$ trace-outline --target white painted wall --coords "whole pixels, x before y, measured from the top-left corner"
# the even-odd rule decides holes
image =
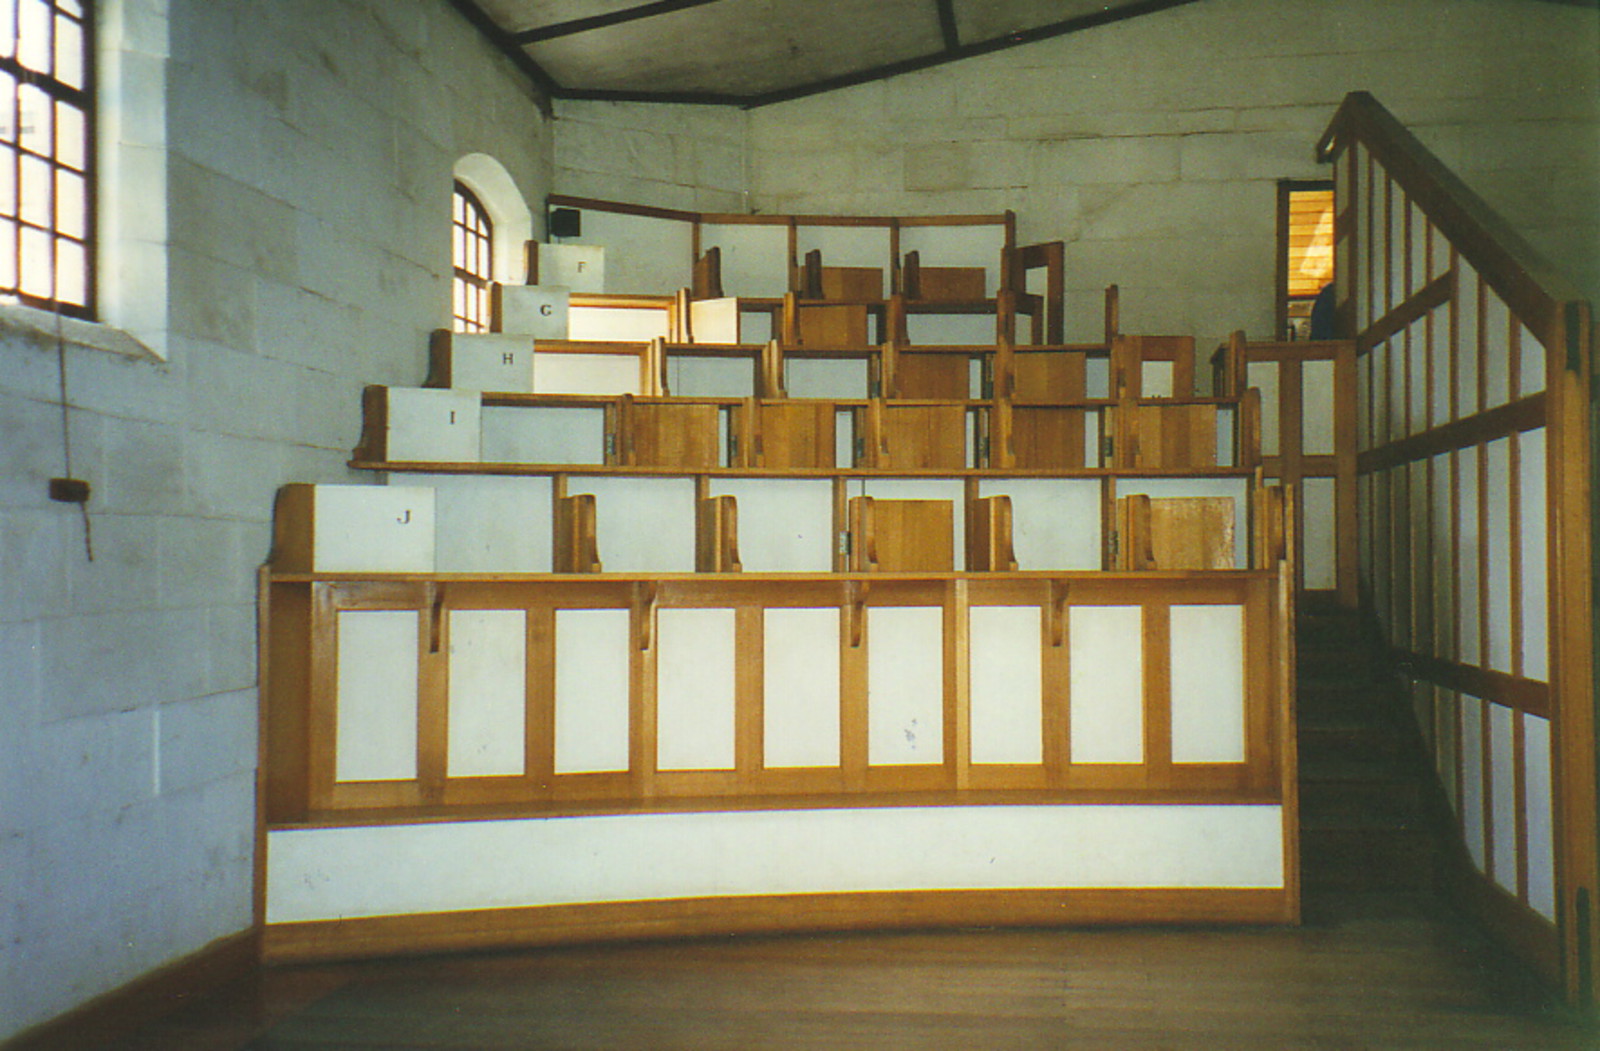
[[[363,383],[414,385],[423,377],[427,331],[448,319],[450,169],[460,154],[493,153],[536,207],[550,187],[549,133],[522,77],[448,5],[434,0],[275,0],[109,0],[104,21],[137,46],[137,90],[167,94],[165,119],[120,121],[119,191],[139,198],[126,236],[144,239],[129,261],[167,257],[168,299],[142,303],[135,335],[168,354],[165,363],[71,345],[66,352],[75,473],[92,482],[93,563],[75,509],[46,501],[46,479],[64,473],[55,349],[0,325],[0,1040],[251,924],[255,735],[255,568],[267,557],[273,492],[283,481],[360,482],[342,466],[357,438]]]
[[[747,211],[745,156],[746,117],[737,108],[689,105],[643,105],[624,103],[561,100],[556,103],[554,123],[556,191],[564,194],[702,212],[741,213]]]

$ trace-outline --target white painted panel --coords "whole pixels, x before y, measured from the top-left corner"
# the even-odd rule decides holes
[[[1234,528],[1234,566],[1242,567],[1248,566],[1249,548],[1249,494],[1248,479],[1240,477],[1206,478],[1155,478],[1126,477],[1117,479],[1115,493],[1118,498],[1133,494],[1144,494],[1156,498],[1193,497],[1225,497],[1233,499],[1235,515]]]
[[[1450,402],[1453,372],[1449,356],[1450,323],[1447,305],[1433,309],[1429,316],[1433,322],[1427,333],[1433,366],[1431,380],[1430,401],[1433,422],[1435,426],[1451,421],[1452,415]]]
[[[314,492],[312,570],[319,572],[433,572],[435,568],[435,543],[436,503],[433,489],[412,485],[360,486],[316,485]]]
[[[774,327],[772,313],[768,310],[742,310],[740,316],[740,336],[745,343],[762,344],[769,342],[774,336]]]
[[[531,392],[533,388],[533,362],[534,347],[532,339],[520,335],[454,333],[450,341],[451,389],[504,392]]]
[[[1454,562],[1456,547],[1455,520],[1450,509],[1454,485],[1451,454],[1445,453],[1432,458],[1433,493],[1432,519],[1435,531],[1432,550],[1434,582],[1434,642],[1431,653],[1444,659],[1455,659],[1454,644],[1455,610],[1457,602]]]
[[[1220,467],[1235,467],[1235,452],[1237,428],[1239,412],[1231,406],[1218,405],[1216,411],[1216,432],[1215,455],[1216,464]]]
[[[827,267],[854,267],[877,268],[883,272],[886,287],[892,260],[889,228],[885,226],[836,226],[803,224],[797,226],[797,256],[802,261],[811,250],[820,250],[822,266]]]
[[[570,295],[572,290],[553,281],[546,281],[538,285],[502,285],[500,293],[500,332],[544,339],[568,339],[570,319]]]
[[[911,345],[932,346],[993,346],[997,338],[997,319],[991,314],[961,314],[957,313],[929,314],[908,314],[906,322],[908,340]]]
[[[1042,762],[1043,746],[1042,716],[1041,609],[1036,606],[1013,607],[971,606],[969,619],[971,763],[1036,764]]]
[[[1072,606],[1069,615],[1070,654],[1070,754],[1072,763],[1139,763],[1144,760],[1142,610],[1137,606]]]
[[[1307,455],[1334,455],[1335,449],[1334,362],[1330,360],[1315,360],[1302,363],[1302,434],[1303,452]]]
[[[1548,919],[1555,920],[1556,910],[1553,805],[1552,748],[1550,721],[1537,716],[1524,714],[1524,760],[1527,844],[1528,850],[1528,900],[1530,905]]]
[[[740,342],[740,315],[738,299],[733,296],[713,299],[695,300],[690,303],[690,329],[695,343],[712,343],[735,344]]]
[[[1515,894],[1517,886],[1517,849],[1514,721],[1516,713],[1506,706],[1489,702],[1489,750],[1491,770],[1490,793],[1490,809],[1493,850],[1493,878],[1502,887]]]
[[[608,247],[605,292],[670,295],[691,284],[693,257],[693,223],[681,220],[618,213],[592,209],[582,209],[582,237],[585,244],[597,244]]]
[[[539,278],[541,284],[563,286],[574,292],[597,294],[606,292],[605,276],[606,272],[605,249],[603,245],[565,244],[541,244],[538,248]]]
[[[686,609],[662,608],[656,614],[657,664],[657,765],[660,770],[731,769],[735,766],[735,611],[731,609]]]
[[[534,388],[536,393],[614,395],[626,393],[643,394],[640,358],[634,354],[580,353],[567,353],[536,347],[534,362]]]
[[[1110,397],[1109,360],[1105,357],[1090,357],[1086,362],[1085,392],[1089,399],[1101,399]]]
[[[1275,362],[1252,362],[1246,365],[1246,386],[1259,389],[1261,401],[1261,453],[1265,456],[1274,456],[1280,453],[1280,401],[1279,364]]]
[[[569,338],[576,341],[602,341],[641,342],[670,336],[670,314],[666,308],[596,307],[572,305],[569,316]]]
[[[700,358],[681,356],[673,356],[668,358],[667,373],[668,392],[672,395],[682,397],[715,398],[730,397],[747,398],[755,395],[755,368],[748,359],[715,358]]]
[[[869,368],[865,359],[840,359],[808,358],[791,354],[784,360],[785,388],[790,398],[813,398],[837,400],[863,399],[869,396]]]
[[[1174,384],[1174,374],[1173,361],[1146,361],[1141,363],[1140,381],[1141,385],[1141,396],[1149,398],[1169,398],[1173,396]]]
[[[1502,438],[1488,444],[1486,485],[1487,515],[1485,542],[1487,546],[1488,664],[1495,670],[1511,672],[1513,661],[1511,571],[1511,486],[1510,439]]]
[[[867,609],[868,681],[868,762],[873,766],[942,763],[944,759],[943,609],[939,607],[877,607]]]
[[[1520,351],[1519,393],[1524,396],[1544,390],[1547,386],[1546,369],[1546,350],[1542,343],[1525,326],[1518,322],[1517,328]]]
[[[1525,677],[1545,681],[1549,675],[1549,622],[1547,536],[1546,431],[1541,427],[1518,436],[1520,531],[1521,640],[1522,673]]]
[[[596,498],[596,528],[598,553],[607,572],[632,573],[694,573],[695,537],[695,495],[693,478],[603,477],[571,477],[568,484],[569,495],[592,493]]]
[[[1245,753],[1244,608],[1238,605],[1175,605],[1171,607],[1171,690],[1172,758],[1175,763],[1243,763]]]
[[[1486,292],[1484,327],[1485,350],[1483,363],[1486,394],[1486,409],[1504,404],[1510,400],[1510,370],[1512,355],[1510,344],[1510,317],[1507,306],[1493,289],[1489,288]]]
[[[1456,524],[1459,582],[1457,616],[1460,645],[1459,659],[1465,663],[1477,665],[1481,660],[1481,646],[1479,586],[1480,568],[1479,554],[1482,543],[1478,502],[1479,482],[1478,471],[1479,451],[1475,446],[1456,451],[1459,517]]]
[[[948,500],[952,506],[952,566],[964,566],[965,538],[965,517],[963,510],[965,499],[965,486],[960,480],[932,479],[924,480],[869,478],[861,485],[861,494],[880,499],[905,500]],[[857,495],[853,487],[849,495]]]
[[[413,610],[350,610],[337,613],[337,691],[335,780],[340,782],[407,780],[417,777],[417,730],[419,613]]]
[[[629,767],[630,615],[628,610],[605,609],[585,610],[556,610],[555,756],[556,774],[623,771]]]
[[[478,475],[411,475],[412,479],[434,489],[436,509],[436,571],[443,573],[474,572],[521,573],[550,572],[552,563],[552,491],[548,479]]]
[[[448,737],[448,777],[520,776],[525,773],[526,707],[526,613],[522,610],[452,610],[449,615]]]
[[[483,462],[574,465],[599,465],[605,461],[605,414],[602,408],[506,406],[489,406],[482,413],[482,458]]]
[[[1155,887],[1282,888],[1283,884],[1282,811],[1276,806],[1126,806],[901,807],[624,815],[275,831],[268,836],[268,923],[278,923],[581,902],[653,900],[729,895],[952,889]]]
[[[1404,341],[1397,341],[1396,346],[1403,347],[1409,373],[1408,380],[1408,434],[1415,434],[1427,429],[1428,390],[1426,318],[1418,318],[1407,327]]]
[[[477,462],[480,456],[479,417],[480,395],[474,391],[389,387],[387,391],[387,459],[394,462]]]
[[[1311,590],[1329,590],[1337,587],[1336,480],[1329,478],[1305,478],[1301,486],[1303,517],[1302,544],[1304,587]]]
[[[837,767],[840,762],[840,612],[837,608],[803,609],[772,608],[764,611],[763,711],[764,715],[764,764],[766,768],[814,767]]]
[[[900,249],[902,256],[916,250],[922,267],[983,266],[986,272],[985,297],[994,297],[1000,286],[999,264],[1004,243],[1004,227],[1000,223],[968,226],[901,226]]]
[[[1465,258],[1458,258],[1457,264],[1458,338],[1454,372],[1457,392],[1459,417],[1470,416],[1479,410],[1479,367],[1478,344],[1479,334],[1477,300],[1480,278]]]
[[[782,297],[789,289],[789,253],[788,230],[786,225],[728,224],[704,224],[701,229],[702,252],[714,246],[720,248],[722,287],[726,295],[740,297]]]
[[[1094,479],[1049,479],[981,478],[979,496],[1009,495],[1013,512],[1013,550],[1021,570],[1099,570],[1102,566],[1101,482]]]
[[[1485,788],[1483,776],[1484,749],[1485,745],[1482,723],[1482,700],[1463,693],[1461,697],[1461,745],[1460,749],[1461,789],[1460,810],[1464,835],[1470,856],[1480,872],[1486,872],[1486,855]]]
[[[745,572],[831,572],[834,543],[833,484],[828,479],[736,478],[713,478],[710,482],[710,495],[733,495],[737,502],[739,555]]]
[[[835,464],[842,466],[855,466],[857,462],[856,427],[855,415],[850,409],[840,409],[835,411]]]

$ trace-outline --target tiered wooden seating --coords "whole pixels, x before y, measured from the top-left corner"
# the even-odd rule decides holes
[[[745,454],[741,465],[775,470],[798,469],[833,469],[836,465],[836,405],[828,401],[751,399],[745,406],[745,438],[740,442]]]
[[[1234,500],[1223,497],[1153,498],[1143,493],[1120,498],[1117,505],[1118,531],[1117,568],[1132,571],[1157,570],[1225,570],[1234,568]]]
[[[860,495],[849,500],[851,570],[858,572],[949,572],[953,567],[953,507],[950,501],[883,499]]]

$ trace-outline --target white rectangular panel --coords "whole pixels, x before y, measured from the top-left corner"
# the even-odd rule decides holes
[[[539,285],[502,285],[500,289],[500,332],[544,339],[567,339],[569,330],[571,289],[551,281],[546,281]]]
[[[858,400],[869,397],[869,368],[865,359],[838,359],[808,358],[791,354],[784,359],[785,387],[789,397],[840,400]]]
[[[1479,593],[1481,536],[1478,494],[1480,489],[1478,472],[1479,450],[1474,446],[1458,450],[1456,458],[1459,516],[1456,523],[1458,570],[1458,594],[1457,622],[1460,643],[1459,658],[1463,663],[1478,665],[1481,661],[1480,598]]]
[[[1434,585],[1434,641],[1431,653],[1443,659],[1454,659],[1455,610],[1457,601],[1457,588],[1454,566],[1456,549],[1455,522],[1451,509],[1454,481],[1451,469],[1452,455],[1446,452],[1432,459],[1432,519],[1435,531],[1432,548]]]
[[[596,496],[596,528],[598,552],[606,571],[621,573],[694,573],[696,514],[693,478],[620,477],[571,477],[568,484],[569,496],[590,493]]]
[[[1102,568],[1102,486],[1098,479],[1008,479],[983,478],[979,485],[979,497],[1006,495],[1011,498],[1013,517],[1012,548],[1021,570],[1098,570]]]
[[[1461,720],[1460,764],[1461,780],[1460,809],[1463,833],[1469,853],[1479,872],[1486,872],[1486,839],[1484,765],[1484,739],[1482,721],[1482,700],[1463,693],[1460,700]]]
[[[556,610],[555,765],[556,774],[621,771],[629,768],[630,611],[615,609]]]
[[[448,731],[448,777],[520,776],[525,773],[526,709],[526,612],[522,610],[452,610],[449,615]]]
[[[801,767],[837,767],[840,762],[840,611],[836,608],[804,609],[771,608],[764,611],[763,705],[764,721],[764,765],[767,769]]]
[[[1547,719],[1523,713],[1526,826],[1528,857],[1528,902],[1537,912],[1554,921],[1556,912],[1553,803],[1553,785],[1550,723]]]
[[[734,495],[737,505],[739,555],[745,573],[787,572],[831,573],[834,544],[833,485],[831,480],[767,478],[755,479],[715,478],[710,481],[710,495]]]
[[[1547,386],[1546,369],[1546,351],[1543,345],[1528,328],[1517,321],[1517,334],[1520,351],[1519,394],[1523,396],[1544,390]]]
[[[582,239],[588,243],[611,247],[607,260],[604,291],[613,293],[670,295],[691,284],[693,257],[693,222],[686,220],[613,212],[596,209],[582,209]]]
[[[552,494],[549,479],[479,475],[412,475],[411,479],[434,488],[436,509],[436,571],[443,573],[482,572],[509,573],[550,572],[552,561]]]
[[[1458,257],[1457,265],[1456,294],[1459,308],[1457,314],[1457,352],[1454,357],[1454,372],[1458,403],[1458,417],[1463,418],[1475,414],[1479,409],[1479,332],[1477,303],[1480,277],[1464,257]]]
[[[1141,397],[1152,398],[1172,398],[1174,389],[1174,363],[1170,361],[1143,361],[1140,368]]]
[[[976,225],[902,225],[900,233],[900,251],[902,256],[912,251],[919,252],[919,262],[922,267],[982,266],[985,270],[985,297],[994,297],[1000,286],[999,266],[1005,241],[1005,228],[1001,223]]]
[[[755,369],[750,360],[733,358],[702,358],[683,356],[672,356],[667,359],[667,392],[677,397],[717,398],[732,397],[747,398],[755,395]]]
[[[1511,569],[1511,484],[1510,439],[1503,438],[1489,443],[1486,448],[1487,467],[1486,480],[1487,514],[1485,542],[1487,547],[1488,667],[1510,673],[1513,663]]]
[[[387,407],[386,454],[390,462],[477,462],[480,457],[479,421],[480,397],[479,392],[438,389],[390,387],[386,389]]]
[[[604,245],[572,244],[540,244],[538,248],[539,280],[541,284],[565,287],[576,293],[600,294],[605,292],[606,257]]]
[[[1059,888],[1281,888],[1284,884],[1282,810],[1276,806],[984,806],[898,807],[618,815],[274,831],[268,842],[266,887],[268,923],[610,901],[640,901],[738,895],[956,889]]]
[[[1043,761],[1041,608],[1034,606],[1009,607],[973,606],[969,615],[971,763],[1037,764]]]
[[[1516,714],[1512,708],[1489,702],[1489,744],[1491,788],[1490,809],[1493,850],[1493,878],[1503,888],[1516,895],[1518,862],[1517,853],[1515,747],[1513,722]]]
[[[889,226],[831,225],[805,223],[797,226],[796,254],[802,261],[811,250],[819,250],[823,267],[877,268],[887,274],[893,262]]]
[[[1328,360],[1313,360],[1302,363],[1302,448],[1305,455],[1333,455],[1335,451],[1334,361]]]
[[[993,346],[997,338],[997,318],[990,314],[942,313],[917,313],[906,316],[907,341],[914,346]]]
[[[731,609],[690,609],[662,608],[656,612],[657,679],[657,768],[661,770],[685,770],[732,769],[735,765],[735,702],[736,640],[735,611]]]
[[[868,760],[871,765],[939,764],[944,760],[944,706],[943,609],[939,607],[875,607],[867,610],[868,680]]]
[[[580,306],[575,304],[570,309],[568,338],[578,341],[646,342],[657,338],[668,339],[671,332],[669,311],[664,307],[637,308]]]
[[[1140,606],[1072,606],[1069,615],[1070,654],[1070,753],[1072,763],[1139,763],[1144,761],[1142,610]]]
[[[640,357],[632,353],[564,353],[536,346],[534,360],[534,391],[545,394],[616,395],[627,393],[644,394]]]
[[[1175,763],[1236,763],[1245,761],[1246,738],[1244,660],[1244,607],[1236,605],[1175,605],[1171,607],[1171,694],[1172,758]]]
[[[703,251],[713,247],[720,248],[722,288],[726,295],[737,297],[782,297],[789,289],[789,245],[787,225],[767,224],[707,224],[702,225],[700,242]]]
[[[489,406],[482,411],[482,461],[494,463],[597,465],[605,462],[605,411],[600,408],[533,406]]]
[[[533,339],[522,335],[453,333],[450,340],[450,388],[460,390],[527,393],[533,391]]]
[[[1512,356],[1510,344],[1510,317],[1507,306],[1491,286],[1486,292],[1483,333],[1485,346],[1483,362],[1487,409],[1504,404],[1510,400],[1510,371]]]
[[[1520,575],[1522,675],[1527,678],[1543,681],[1549,678],[1549,612],[1546,461],[1547,449],[1546,430],[1539,428],[1518,435]]]
[[[1337,564],[1336,480],[1329,478],[1305,478],[1301,485],[1303,516],[1302,542],[1304,587],[1310,590],[1331,590],[1337,586]]]
[[[358,573],[381,572],[431,572],[435,571],[436,511],[435,492],[424,486],[316,485],[313,500],[313,571]]]
[[[1263,456],[1277,456],[1280,451],[1280,407],[1279,364],[1275,362],[1251,362],[1246,365],[1246,386],[1259,389],[1261,402],[1260,439],[1260,451]]]
[[[348,610],[337,613],[337,703],[335,745],[335,780],[342,782],[409,780],[417,777],[419,612],[412,610]]]

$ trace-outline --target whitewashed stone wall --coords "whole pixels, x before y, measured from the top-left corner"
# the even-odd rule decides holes
[[[55,348],[7,329],[0,337],[0,1040],[251,924],[256,750],[255,571],[267,556],[273,491],[284,481],[349,481],[344,463],[358,435],[361,385],[421,381],[427,331],[448,321],[450,166],[465,152],[492,153],[537,207],[551,186],[548,128],[523,78],[447,5],[436,0],[126,0],[120,7],[149,34],[169,18],[164,164],[122,171],[120,188],[166,246],[169,292],[164,316],[139,334],[167,356],[165,362],[70,346],[66,355],[75,474],[90,480],[94,562],[87,561],[77,509],[46,501],[46,479],[64,473]]]
[[[585,101],[558,101],[554,110],[555,176],[558,193],[695,211],[744,213],[747,209],[745,158],[746,113],[734,108],[686,105],[646,105]]]
[[[1023,242],[1063,238],[1067,246],[1069,338],[1089,339],[1099,332],[1101,289],[1119,283],[1126,331],[1194,332],[1207,347],[1238,326],[1263,337],[1271,331],[1276,179],[1328,177],[1311,148],[1346,91],[1370,90],[1545,252],[1600,297],[1600,204],[1594,191],[1600,164],[1600,21],[1594,9],[1524,0],[1209,0],[1149,16],[861,87],[750,111],[749,154],[751,201],[760,211],[892,214],[1017,210]]]

